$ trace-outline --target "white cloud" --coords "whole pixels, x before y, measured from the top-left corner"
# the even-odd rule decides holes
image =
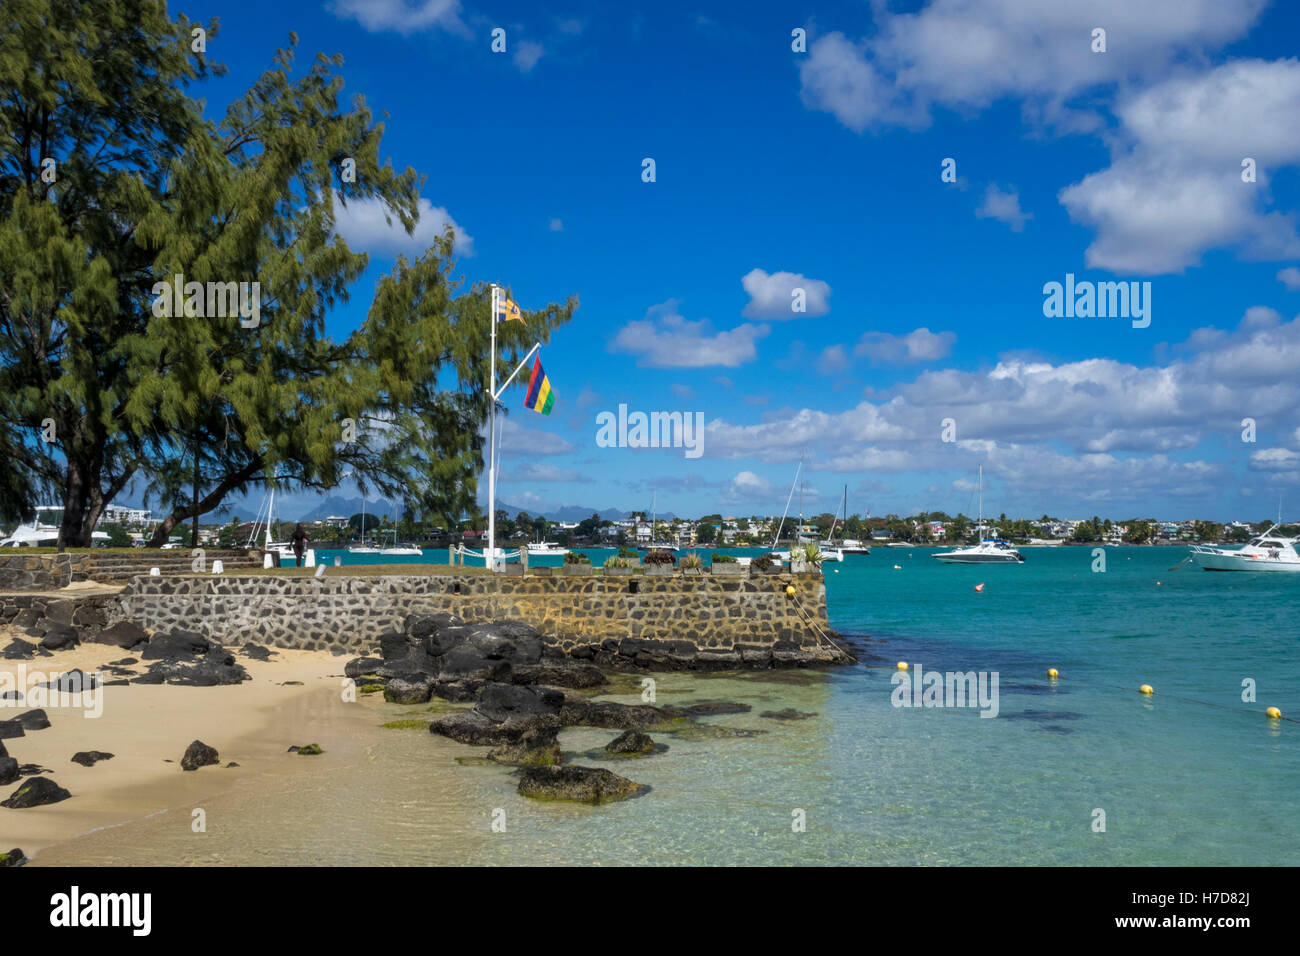
[[[1257,450],[1251,454],[1251,463],[1253,467],[1266,470],[1294,470],[1300,467],[1300,453],[1289,449],[1281,448],[1271,448]]]
[[[549,223],[550,231],[558,232],[563,231],[564,227],[561,219],[557,218],[552,218]]]
[[[680,384],[671,384],[670,389],[674,395],[684,401],[688,401],[692,400],[696,397],[696,393],[695,389],[688,385]]]
[[[590,483],[590,477],[576,470],[560,468],[556,466],[542,463],[524,463],[503,473],[501,482],[560,483]]]
[[[648,310],[646,319],[630,322],[620,329],[609,346],[612,351],[639,355],[638,364],[651,367],[696,368],[712,366],[735,367],[754,360],[757,354],[755,342],[769,333],[767,325],[743,324],[731,330],[714,332],[707,320],[689,321],[677,313],[677,300],[669,300]]]
[[[434,28],[464,36],[468,35],[469,31],[460,17],[460,0],[417,0],[413,3],[402,0],[331,0],[327,8],[339,18],[356,20],[365,29],[371,32],[395,32],[406,35]]]
[[[1021,232],[1026,221],[1033,218],[1033,214],[1023,212],[1020,207],[1019,194],[1014,188],[1004,192],[994,184],[988,184],[983,201],[976,211],[977,218],[992,218],[1006,224],[1015,232]]]
[[[1265,484],[1285,484],[1288,474],[1300,479],[1300,430],[1290,425],[1300,401],[1300,317],[1285,323],[1271,309],[1250,308],[1235,329],[1192,337],[1174,351],[1182,357],[1167,364],[1137,365],[1102,358],[1062,363],[1007,358],[985,371],[934,370],[841,412],[803,408],[771,413],[759,425],[710,421],[705,438],[711,457],[787,464],[807,453],[809,470],[890,473],[966,470],[972,475],[981,463],[1011,494],[1055,497],[1065,488],[1080,501],[1131,503],[1166,497],[1205,500],[1220,493],[1229,465],[1204,458],[1202,449],[1240,454],[1240,420],[1250,416],[1273,427],[1287,422],[1283,441],[1295,447],[1257,450],[1249,460]],[[949,417],[956,421],[956,443],[941,441],[942,422]]]
[[[513,60],[520,71],[525,73],[530,72],[543,55],[545,51],[541,44],[533,41],[523,41],[515,45]]]
[[[821,316],[829,312],[830,286],[824,281],[808,278],[800,274],[782,271],[770,275],[761,269],[755,268],[741,278],[742,286],[751,299],[742,312],[746,318],[765,319],[780,321],[805,317]],[[798,312],[793,310],[795,289],[803,289],[804,311]]]
[[[818,371],[824,375],[836,375],[848,370],[850,362],[843,346],[837,344],[825,348],[820,355],[817,365]]]
[[[934,333],[923,327],[901,336],[880,332],[865,332],[854,348],[854,356],[861,358],[865,357],[878,364],[903,364],[932,361],[947,357],[956,338],[955,334],[949,331]]]
[[[802,99],[809,108],[830,112],[851,129],[927,125],[936,105],[969,114],[1007,99],[1019,102],[1026,121],[1042,129],[1099,135],[1111,147],[1112,165],[1062,189],[1058,197],[1073,219],[1096,230],[1086,259],[1088,266],[1123,273],[1155,274],[1184,271],[1211,249],[1233,247],[1247,258],[1276,259],[1300,255],[1294,218],[1270,208],[1269,181],[1279,168],[1300,163],[1300,126],[1293,119],[1300,96],[1300,61],[1239,60],[1206,69],[1209,55],[1248,34],[1268,0],[1058,0],[1047,7],[1039,0],[933,0],[915,13],[893,14],[884,3],[873,4],[877,29],[857,44],[838,32],[816,38],[800,65]],[[1242,183],[1240,163],[1245,156],[1257,160],[1258,182]],[[1109,31],[1106,53],[1091,52],[1092,30],[1099,25]],[[986,196],[984,209],[996,219],[1000,198]],[[1024,221],[1008,203],[1013,228]]]
[[[1269,210],[1268,181],[1279,168],[1300,163],[1300,124],[1295,123],[1295,104],[1300,98],[1300,60],[1271,61],[1249,60],[1231,62],[1200,75],[1171,79],[1124,99],[1117,110],[1122,124],[1110,166],[1062,190],[1059,197],[1073,219],[1094,228],[1097,234],[1086,254],[1087,266],[1116,272],[1152,274],[1182,271],[1199,263],[1204,251],[1225,246],[1238,246],[1250,258],[1282,258],[1300,255],[1300,242],[1292,216]],[[1242,182],[1242,158],[1255,159],[1257,182]]]
[[[1276,277],[1288,290],[1293,291],[1300,290],[1300,269],[1293,267],[1286,267],[1279,271]]]
[[[503,460],[508,460],[508,456],[531,455],[557,455],[570,453],[576,450],[574,445],[559,435],[544,431],[523,426],[511,417],[499,418],[497,431],[499,452]]]
[[[354,251],[363,251],[382,256],[401,254],[418,255],[426,251],[450,224],[455,234],[455,253],[461,256],[473,256],[473,240],[443,207],[436,207],[422,197],[418,201],[419,220],[412,235],[408,235],[397,218],[388,214],[382,202],[377,199],[351,199],[345,207],[336,193],[335,202],[336,230]]]
[[[1245,35],[1268,2],[1260,0],[1056,0],[1047,6],[1040,0],[934,0],[915,13],[895,14],[874,3],[876,28],[870,37],[856,44],[837,31],[815,39],[800,64],[801,92],[806,106],[832,113],[842,124],[856,131],[887,124],[920,126],[929,122],[932,105],[967,110],[984,108],[1005,97],[1021,98],[1027,117],[1075,130],[1097,128],[1097,117],[1068,108],[1069,99],[1092,88],[1162,75],[1172,63],[1222,46]],[[1091,52],[1091,30],[1101,25],[1110,33],[1106,54]]]

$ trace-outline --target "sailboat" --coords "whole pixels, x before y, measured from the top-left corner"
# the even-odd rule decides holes
[[[652,497],[652,519],[650,536],[651,540],[649,545],[638,546],[638,551],[665,551],[676,552],[680,550],[676,543],[662,542],[655,540],[657,521],[657,490]]]
[[[352,554],[376,554],[381,553],[379,549],[371,545],[366,545],[365,535],[366,523],[365,519],[366,515],[366,500],[363,495],[362,517],[361,526],[361,540],[359,545],[349,546],[347,550]]]
[[[838,512],[834,519],[826,540],[820,541],[819,546],[823,561],[829,560],[843,562],[845,553],[851,553],[843,546],[846,542],[836,545],[834,541],[834,531],[839,519]],[[842,500],[842,506],[845,522],[847,525],[847,485],[845,485]],[[860,542],[854,542],[854,544],[860,546]]]
[[[776,549],[796,486],[798,486],[802,469],[802,459],[797,468],[795,477],[791,487],[781,521],[778,525],[771,547],[770,556],[784,562],[791,562],[791,551],[777,551]],[[795,538],[796,544],[799,540],[802,526],[802,489],[801,492],[799,526]]]
[[[275,485],[270,486],[265,516],[264,551],[269,554],[273,553],[278,555],[282,566],[287,562],[296,563],[297,557],[290,542],[272,542],[271,528],[274,518]],[[304,553],[304,567],[316,567],[316,552],[314,548],[305,548]],[[262,515],[260,506],[246,547],[251,548],[255,539],[257,526]]]
[[[380,555],[403,556],[423,556],[423,550],[415,545],[407,543],[403,543],[399,544],[396,539],[397,533],[396,529],[390,529],[393,540],[391,545],[387,547],[381,547],[378,552]]]
[[[943,563],[982,564],[1023,564],[1024,559],[1020,552],[1003,540],[995,538],[984,539],[982,511],[982,464],[979,471],[979,520],[978,525],[979,541],[977,545],[948,552],[937,553],[932,556]]]

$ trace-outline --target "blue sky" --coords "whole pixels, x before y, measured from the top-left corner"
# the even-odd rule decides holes
[[[558,400],[549,419],[522,409],[523,392],[508,395],[499,499],[537,511],[565,504],[644,509],[657,489],[659,509],[685,515],[779,513],[800,457],[807,471],[806,510],[834,510],[847,483],[851,512],[972,511],[976,467],[985,466],[986,510],[1020,515],[1248,518],[1300,510],[1300,244],[1295,218],[1300,187],[1300,14],[1264,0],[1130,0],[779,4],[558,3],[542,5],[448,0],[291,0],[258,4],[226,1],[171,5],[198,20],[222,20],[208,50],[231,74],[202,88],[214,112],[265,69],[292,29],[300,36],[300,65],[317,52],[342,53],[348,93],[389,114],[381,154],[426,175],[424,218],[415,240],[384,228],[371,210],[356,208],[338,227],[353,246],[371,252],[371,270],[328,323],[341,336],[363,320],[373,286],[398,253],[419,254],[443,221],[455,223],[465,277],[510,284],[525,309],[578,294],[582,306],[541,355]],[[688,460],[680,449],[598,448],[595,415],[625,402],[632,410],[704,413],[703,456]],[[1127,318],[1045,318],[1043,285],[1075,279],[1151,282],[1151,325],[1136,329]],[[791,288],[806,289],[808,312],[790,311]],[[943,159],[956,159],[957,182],[941,181]],[[495,27],[506,30],[506,53],[490,50]],[[1106,29],[1106,52],[1093,52],[1093,28]],[[1255,159],[1256,181],[1243,183],[1241,161]],[[806,30],[806,53],[792,50],[793,29]],[[644,158],[654,158],[656,182],[642,182]],[[956,441],[942,441],[943,419],[953,419]],[[1245,418],[1255,420],[1255,442],[1242,441]],[[285,514],[310,498],[291,496]]]

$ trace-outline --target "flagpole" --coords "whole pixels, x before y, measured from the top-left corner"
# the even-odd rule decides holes
[[[495,543],[495,502],[496,450],[495,425],[496,388],[495,381],[496,329],[499,289],[494,283],[491,288],[491,341],[489,397],[490,401],[490,423],[489,430],[490,438],[488,483],[489,487],[488,544],[486,566],[496,572]]]

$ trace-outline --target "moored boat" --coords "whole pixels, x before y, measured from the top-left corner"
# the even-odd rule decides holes
[[[1296,549],[1297,539],[1273,534],[1276,524],[1238,549],[1211,545],[1193,545],[1190,550],[1190,558],[1198,566],[1208,571],[1300,572],[1300,556]]]

